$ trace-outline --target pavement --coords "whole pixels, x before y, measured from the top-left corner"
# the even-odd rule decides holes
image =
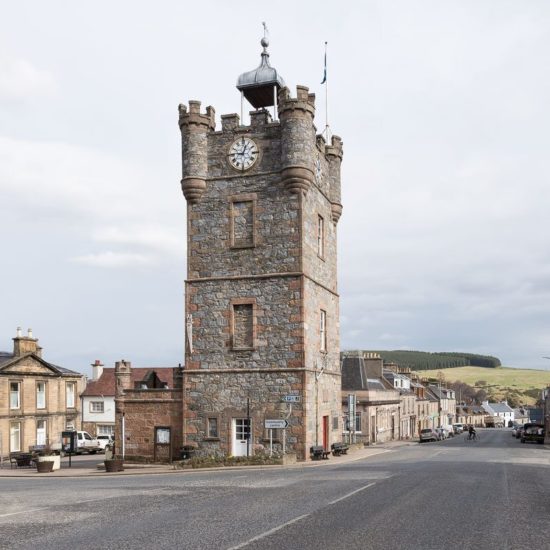
[[[124,463],[124,471],[113,473],[105,472],[102,459],[93,465],[87,463],[83,466],[79,465],[73,458],[74,466],[69,468],[67,458],[62,459],[61,469],[49,473],[39,474],[34,467],[30,468],[10,468],[10,462],[5,460],[0,472],[0,478],[55,478],[72,478],[163,474],[203,472],[209,471],[250,470],[257,470],[266,469],[271,470],[293,468],[315,468],[347,463],[360,460],[404,447],[418,444],[418,441],[411,440],[407,441],[392,441],[358,449],[354,448],[349,450],[348,454],[335,457],[331,455],[328,460],[305,461],[290,465],[235,466],[191,469],[181,469],[171,464],[158,464]]]

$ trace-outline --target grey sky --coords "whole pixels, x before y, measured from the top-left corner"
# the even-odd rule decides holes
[[[0,349],[10,351],[16,326],[32,327],[50,361],[82,371],[96,358],[110,366],[122,357],[139,366],[171,366],[183,361],[183,281],[185,277],[185,203],[179,185],[181,167],[177,104],[194,98],[214,107],[218,116],[240,110],[236,77],[259,64],[261,20],[269,25],[271,61],[292,89],[301,83],[317,94],[317,127],[324,127],[323,42],[329,41],[329,104],[331,129],[344,139],[343,192],[344,212],[339,224],[339,276],[342,348],[401,349],[480,352],[497,355],[508,366],[544,368],[550,365],[541,356],[550,354],[550,270],[549,99],[550,3],[543,1],[451,1],[271,2],[186,2],[52,2],[4,2],[0,24],[0,227],[2,242]]]

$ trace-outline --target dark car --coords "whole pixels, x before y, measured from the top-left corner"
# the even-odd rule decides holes
[[[544,425],[540,424],[530,423],[524,424],[524,429],[520,439],[522,443],[530,442],[534,442],[542,444],[544,443]]]
[[[523,425],[517,428],[515,435],[516,438],[519,439],[522,437],[523,432],[525,428]]]

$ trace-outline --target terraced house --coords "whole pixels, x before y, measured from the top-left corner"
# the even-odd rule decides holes
[[[0,352],[0,455],[7,456],[9,452],[28,451],[29,446],[53,444],[60,444],[62,430],[80,428],[80,415],[79,396],[83,386],[83,375],[45,361],[42,357],[42,349],[38,344],[38,339],[34,338],[30,328],[26,336],[22,336],[22,332],[19,327],[13,339],[13,352]]]

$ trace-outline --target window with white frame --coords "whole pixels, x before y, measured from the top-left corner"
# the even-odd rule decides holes
[[[322,310],[320,310],[320,350],[323,351],[327,351],[327,344],[326,323],[326,311]]]
[[[91,401],[90,404],[90,412],[95,413],[103,413],[104,411],[104,402],[102,401]]]
[[[67,383],[66,384],[66,408],[74,408],[75,406],[75,383],[73,382],[69,382]]]
[[[102,425],[98,424],[96,427],[96,431],[98,436],[100,435],[107,436],[113,436],[114,434],[114,426],[112,425]]]
[[[97,435],[102,435],[113,436],[114,434],[114,426],[112,425],[99,425],[98,423],[97,428]]]
[[[46,383],[42,381],[38,381],[36,384],[36,409],[46,409]]]
[[[16,452],[21,450],[21,426],[19,422],[14,422],[10,424],[10,452]]]
[[[20,396],[21,384],[20,382],[10,382],[10,409],[19,409],[21,402]]]
[[[47,428],[46,420],[38,419],[36,422],[36,445],[46,445],[47,439],[47,432],[46,428]]]

